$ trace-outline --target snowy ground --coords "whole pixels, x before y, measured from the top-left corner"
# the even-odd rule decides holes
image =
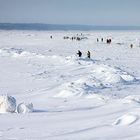
[[[119,32],[115,31],[109,32],[83,32],[83,36],[89,38],[81,41],[64,40],[63,36],[72,36],[82,33],[80,32],[66,32],[28,31],[0,31],[0,94],[7,94],[16,98],[18,104],[22,102],[30,103],[32,102],[34,106],[34,112],[25,114],[12,113],[0,114],[0,139],[3,140],[139,140],[140,138],[140,67],[140,32]],[[112,38],[112,44],[107,44],[104,42],[96,42],[96,37],[101,38]],[[84,55],[80,59],[75,55],[78,49],[82,51]],[[91,51],[91,59],[86,59],[86,54],[88,50]],[[129,47],[132,42],[134,46],[132,49]],[[49,39],[51,34],[54,39]]]

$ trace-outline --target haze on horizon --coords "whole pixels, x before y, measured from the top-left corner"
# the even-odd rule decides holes
[[[36,23],[57,24],[73,24],[88,25],[109,26],[109,25],[114,26],[139,26],[140,24],[140,20],[139,16],[140,10],[139,5],[140,7],[140,0],[0,0],[0,23]]]

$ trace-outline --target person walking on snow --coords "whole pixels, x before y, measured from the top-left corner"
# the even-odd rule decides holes
[[[82,53],[79,49],[77,54],[80,58],[82,55]]]
[[[90,51],[87,52],[87,57],[90,58],[91,56]]]

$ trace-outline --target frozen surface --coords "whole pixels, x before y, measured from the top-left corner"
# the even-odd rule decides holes
[[[16,112],[3,114],[1,110],[0,119],[0,139],[3,140],[86,140],[140,140],[140,80],[140,32],[119,32],[107,32],[82,32],[82,37],[80,32],[60,32],[56,31],[52,32],[42,31],[14,31],[0,31],[0,90],[1,94],[0,102],[3,101],[2,95],[7,95],[15,98],[18,106]],[[64,36],[77,36],[85,38],[81,41],[77,41],[68,39],[63,39]],[[76,56],[77,50],[81,50],[83,54],[81,59]],[[105,39],[112,38],[112,44],[106,44]],[[91,52],[91,59],[87,58],[86,54],[88,50]],[[104,38],[104,42],[96,42],[97,38]],[[134,44],[134,48],[130,48],[130,44]],[[2,109],[2,105],[0,104],[0,109]],[[52,40],[50,37],[52,34]]]

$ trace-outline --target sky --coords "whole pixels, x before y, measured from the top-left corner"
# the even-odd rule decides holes
[[[36,23],[57,24],[72,24],[89,25],[110,26],[108,25],[115,26],[140,26],[140,0],[0,0],[0,23]]]

